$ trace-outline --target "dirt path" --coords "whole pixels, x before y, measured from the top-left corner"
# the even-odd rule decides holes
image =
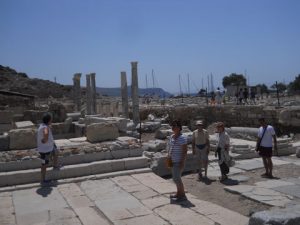
[[[183,180],[185,187],[186,191],[200,198],[199,199],[211,202],[227,208],[231,210],[235,211],[243,215],[248,216],[257,211],[267,210],[271,207],[246,198],[239,195],[230,193],[224,190],[224,184],[215,179],[210,179],[206,182],[198,181],[196,173],[191,173],[183,176]],[[298,178],[300,174],[300,167],[293,164],[277,166],[274,167],[274,174],[277,178],[292,177]],[[261,178],[260,174],[264,173],[264,169],[258,169],[248,172],[242,173],[241,175],[249,177],[249,179],[247,182],[243,182],[240,184],[252,185],[256,182],[260,181],[267,180],[266,178]]]

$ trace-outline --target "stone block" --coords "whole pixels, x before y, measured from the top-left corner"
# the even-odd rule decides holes
[[[9,136],[5,134],[4,135],[0,135],[0,151],[5,151],[9,150]]]
[[[86,125],[84,124],[80,124],[77,122],[73,122],[73,123],[75,126],[75,137],[81,137],[86,136]]]
[[[30,128],[35,128],[35,125],[30,121],[22,121],[18,122],[15,122],[15,129],[19,129]]]
[[[42,122],[43,115],[47,112],[46,111],[42,111],[30,110],[26,110],[28,111],[24,111],[24,120],[27,121],[32,121],[34,124],[38,124]]]
[[[0,134],[7,132],[13,128],[12,124],[10,123],[8,124],[0,124]]]
[[[110,160],[104,160],[106,161],[95,162],[91,163],[90,166],[91,174],[99,174],[103,173],[112,172],[112,161]]]
[[[15,150],[28,149],[36,148],[37,145],[36,140],[37,131],[36,129],[28,128],[26,129],[13,129],[9,131],[10,143],[10,145],[9,146],[11,150]]]
[[[120,159],[118,160],[112,160],[111,163],[111,170],[112,168],[111,172],[120,171],[124,171],[125,169],[125,161],[124,159]]]
[[[87,126],[87,140],[91,142],[98,142],[110,140],[114,140],[119,137],[119,134],[117,126],[115,124],[103,123],[96,123]]]
[[[68,118],[72,118],[72,121],[79,121],[79,118],[81,118],[81,113],[79,112],[75,112],[77,113],[68,113],[66,114]]]
[[[129,149],[121,149],[117,150],[112,150],[111,153],[113,159],[118,159],[125,158],[129,157]]]
[[[129,158],[125,159],[125,170],[135,169],[148,167],[149,166],[148,163],[148,159],[145,157],[139,157],[135,158]]]
[[[13,121],[13,112],[8,110],[4,110],[6,111],[0,111],[0,124],[12,123],[11,122]]]
[[[256,225],[277,224],[283,224],[296,225],[300,224],[300,208],[299,204],[294,206],[289,207],[282,209],[273,209],[269,211],[263,211],[255,213],[252,215],[249,221],[249,225]]]
[[[300,147],[297,147],[296,150],[296,155],[299,159],[300,157]]]

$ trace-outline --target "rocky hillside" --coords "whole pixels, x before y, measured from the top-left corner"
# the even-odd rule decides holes
[[[26,73],[21,73],[17,72],[13,69],[0,65],[0,90],[4,90],[26,94],[34,95],[40,98],[47,98],[51,96],[55,98],[70,97],[72,96],[72,86],[68,85],[62,85],[48,80],[44,80],[35,78],[29,78]]]

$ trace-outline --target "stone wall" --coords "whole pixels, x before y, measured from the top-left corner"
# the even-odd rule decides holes
[[[257,106],[229,106],[223,105],[219,107],[215,106],[209,106],[187,105],[181,104],[183,105],[173,106],[149,107],[140,109],[141,119],[145,120],[150,113],[158,117],[163,117],[168,115],[168,120],[171,121],[176,118],[181,120],[183,124],[193,128],[195,120],[201,119],[205,121],[206,125],[208,125],[217,121],[224,121],[227,128],[233,126],[240,127],[240,126],[247,127],[259,127],[258,119],[263,116],[268,123],[273,125],[277,131],[278,135],[291,132],[299,133],[300,127],[300,107],[281,108]]]

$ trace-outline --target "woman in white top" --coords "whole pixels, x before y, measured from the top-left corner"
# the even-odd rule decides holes
[[[52,116],[48,113],[47,113],[43,116],[42,120],[43,122],[39,127],[37,133],[37,149],[40,154],[40,157],[42,161],[41,166],[41,183],[44,184],[49,182],[49,181],[45,179],[46,175],[46,169],[49,163],[50,158],[54,159],[53,160],[53,165],[54,169],[58,168],[58,155],[56,149],[56,147],[50,126],[52,121]]]
[[[219,122],[217,126],[218,139],[217,144],[217,150],[215,154],[216,158],[218,155],[218,163],[220,167],[221,173],[222,176],[221,176],[220,180],[223,181],[227,179],[228,178],[227,175],[229,173],[230,159],[229,153],[230,139],[229,135],[225,131],[225,127],[223,122]]]

